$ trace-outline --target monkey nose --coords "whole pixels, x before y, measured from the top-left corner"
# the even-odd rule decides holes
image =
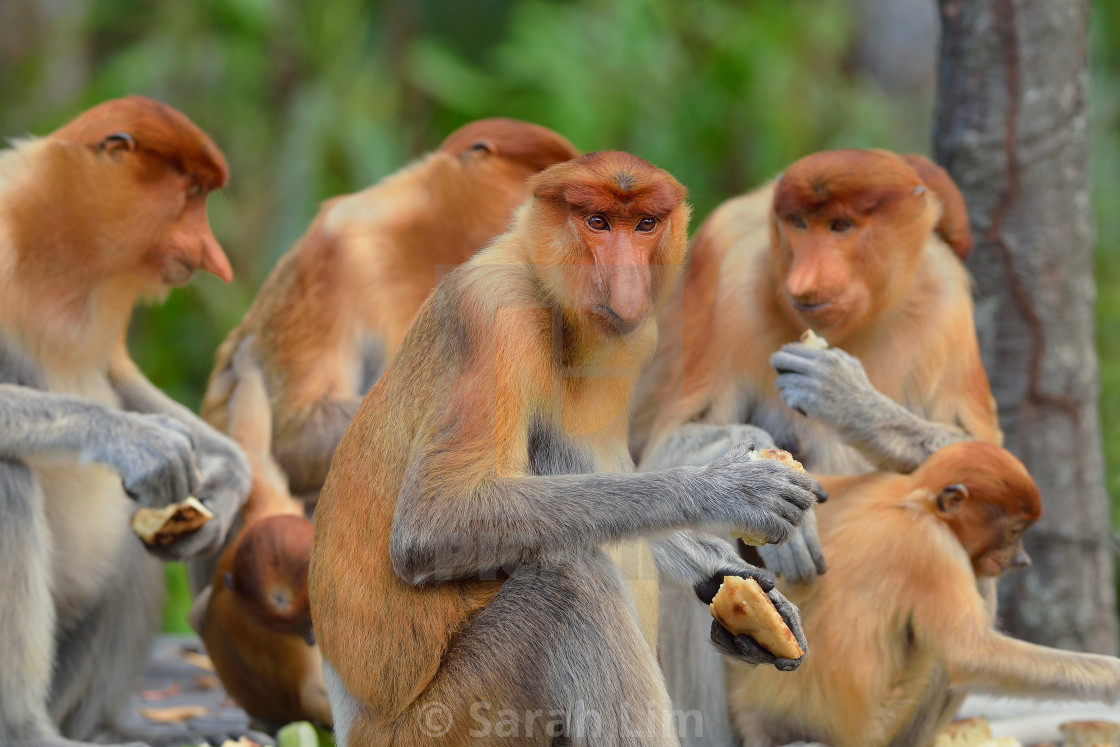
[[[1019,548],[1012,557],[1011,566],[1017,568],[1030,566],[1032,562],[1028,554],[1023,548]]]
[[[215,240],[205,241],[201,252],[199,268],[216,276],[225,282],[230,283],[234,277],[231,265],[225,254]]]

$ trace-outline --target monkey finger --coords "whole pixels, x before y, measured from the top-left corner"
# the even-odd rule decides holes
[[[776,589],[767,594],[786,624],[794,635],[804,654],[809,653],[809,646],[804,634],[800,615],[796,607]]]
[[[815,519],[814,520],[812,526],[807,526],[804,532],[806,545],[814,566],[818,575],[827,573],[828,567],[819,539]]]
[[[798,583],[810,582],[816,578],[816,567],[806,542],[805,533],[802,527],[781,550],[789,561],[785,564],[789,571],[789,580]]]
[[[808,375],[819,374],[821,370],[821,364],[816,360],[807,356],[803,350],[794,350],[786,347],[780,349],[771,356],[770,360],[771,366],[780,373],[800,373]],[[820,352],[805,349],[809,352]]]
[[[693,589],[699,599],[705,604],[711,604],[726,576],[735,576],[743,578],[753,578],[766,593],[775,587],[776,580],[773,574],[749,564],[744,563],[741,567],[726,567],[718,571],[710,577],[701,581],[694,585]]]
[[[812,494],[816,500],[811,500],[809,506],[827,500],[828,495],[821,487],[818,481],[811,474],[805,473],[795,473],[795,482],[797,486]]]
[[[713,620],[710,632],[710,639],[717,649],[723,653],[749,664],[755,665],[774,662],[777,658],[751,638],[744,635],[736,636],[726,629],[717,621]]]

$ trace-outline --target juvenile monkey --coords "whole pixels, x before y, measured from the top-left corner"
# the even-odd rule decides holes
[[[229,433],[245,450],[253,469],[252,499],[242,510],[240,531],[223,552],[211,584],[194,602],[191,622],[200,635],[224,687],[257,724],[271,731],[293,720],[309,720],[327,726],[332,724],[318,649],[314,646],[307,584],[313,529],[301,506],[287,491],[287,482],[269,452],[271,441],[271,413],[263,375],[251,358],[248,339],[242,343],[230,366],[238,383],[229,401]]]
[[[507,233],[443,279],[421,309],[392,364],[366,398],[337,450],[318,506],[311,569],[311,602],[338,739],[341,745],[548,744],[561,737],[573,744],[675,744],[664,685],[620,571],[603,553],[603,545],[694,525],[758,529],[773,542],[788,537],[814,499],[815,481],[775,462],[747,460],[743,443],[711,465],[635,474],[626,443],[632,385],[656,345],[656,316],[680,270],[689,211],[683,187],[666,173],[625,152],[598,152],[552,167],[528,181],[530,196]],[[773,593],[786,621],[799,631],[795,610]],[[751,662],[775,662],[774,656],[751,650],[738,655]],[[739,560],[739,575],[760,575]]]
[[[202,408],[204,418],[223,432],[227,428],[231,357],[243,340],[252,337],[251,351],[264,374],[274,416],[272,451],[296,496],[316,496],[326,474],[333,451],[366,392],[394,356],[416,312],[442,273],[460,264],[509,226],[513,209],[525,199],[525,179],[545,168],[579,155],[567,140],[549,129],[518,120],[495,118],[472,122],[452,133],[434,152],[361,192],[328,200],[304,236],[275,266],[240,325],[222,343]]]
[[[743,424],[762,428],[812,472],[850,475],[877,468],[910,472],[938,448],[967,438],[1000,444],[1002,436],[974,330],[969,277],[961,261],[972,244],[963,199],[947,174],[923,157],[878,151],[842,150],[813,154],[793,164],[774,183],[720,205],[694,238],[684,279],[665,309],[659,351],[639,386],[632,439],[642,470],[706,462],[739,438]],[[729,725],[721,715],[724,701],[719,657],[704,647],[697,632],[710,627],[710,617],[687,586],[662,584],[661,655],[676,708],[707,712],[705,736],[710,745],[730,740]],[[799,533],[783,548],[760,548],[767,566],[788,581],[810,580],[826,568],[811,512]],[[830,345],[826,350],[797,342],[806,328],[822,335]],[[770,445],[757,434],[752,437],[760,448]]]
[[[979,442],[962,442],[940,449],[910,475],[876,473],[853,477],[819,478],[833,500],[817,509],[822,543],[831,563],[828,573],[812,584],[787,587],[790,598],[798,604],[813,654],[797,672],[777,677],[765,671],[728,666],[729,688],[734,723],[746,747],[774,747],[798,740],[822,741],[834,747],[876,747],[929,744],[954,716],[962,692],[976,690],[1009,695],[1073,698],[1114,702],[1120,695],[1120,659],[1068,652],[1015,640],[994,630],[991,609],[978,588],[978,581],[1030,563],[1021,543],[1021,534],[1041,516],[1039,492],[1022,464],[1002,448]]]
[[[158,626],[164,574],[157,557],[186,558],[218,548],[247,493],[250,479],[248,463],[236,445],[157,390],[132,363],[125,345],[125,329],[137,298],[159,298],[202,268],[229,282],[232,270],[206,222],[205,197],[227,181],[226,161],[210,139],[179,112],[156,101],[136,96],[101,103],[45,138],[21,140],[0,154],[0,744],[42,747],[73,745],[109,724],[131,690]],[[207,505],[215,517],[190,536],[150,552],[129,529],[130,515],[138,505],[161,506],[193,495]]]

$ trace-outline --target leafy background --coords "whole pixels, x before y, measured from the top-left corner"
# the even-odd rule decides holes
[[[0,132],[10,135],[45,134],[89,105],[132,92],[156,97],[187,112],[226,152],[234,175],[228,188],[210,199],[211,221],[237,272],[231,287],[207,276],[172,294],[166,305],[137,311],[129,336],[134,357],[155,383],[197,409],[217,344],[241,317],[268,271],[308,224],[322,199],[362,188],[433,147],[453,128],[476,117],[502,115],[529,119],[561,131],[583,150],[627,149],[672,172],[690,189],[696,227],[717,203],[766,180],[801,155],[829,147],[875,147],[930,153],[935,76],[935,0],[473,0],[467,3],[432,0],[193,0],[3,0],[0,4]],[[1102,358],[1102,413],[1114,515],[1120,498],[1120,209],[1120,8],[1108,0],[1095,0],[1092,35],[1094,195],[1099,225],[1097,254],[1099,347]],[[172,568],[166,627],[185,631],[186,590],[181,568]]]

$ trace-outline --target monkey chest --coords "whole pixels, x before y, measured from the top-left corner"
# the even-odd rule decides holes
[[[559,425],[540,420],[530,428],[528,446],[530,472],[539,475],[573,474],[608,471],[615,472],[628,472],[634,469],[625,442],[615,438],[593,440],[565,437]],[[642,538],[605,545],[601,548],[621,572],[630,591],[639,626],[648,645],[656,653],[659,595],[658,576],[651,549],[647,541]]]
[[[120,476],[116,471],[102,464],[87,462],[71,457],[52,456],[29,460],[28,465],[35,473],[44,498],[44,509],[53,552],[53,591],[60,618],[73,614],[101,594],[107,581],[118,567],[125,542],[136,541],[128,526],[135,505],[124,493]],[[52,392],[82,396],[113,407],[119,406],[119,401],[105,375],[66,378],[46,376],[47,389]],[[98,434],[87,434],[88,438],[104,437]]]

